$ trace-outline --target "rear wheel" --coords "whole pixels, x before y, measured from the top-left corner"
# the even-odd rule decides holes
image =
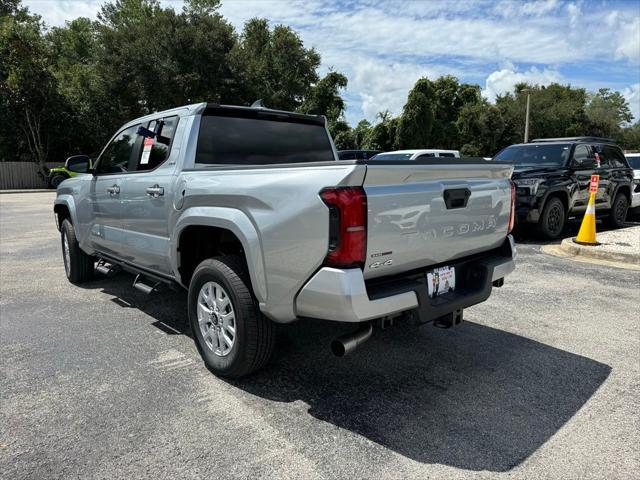
[[[560,199],[556,197],[551,197],[546,203],[541,216],[539,220],[538,227],[540,233],[545,239],[554,240],[560,237],[564,229],[566,221],[566,214],[564,205]]]
[[[94,274],[94,258],[81,250],[76,237],[74,228],[69,219],[65,219],[62,224],[61,229],[61,242],[65,272],[68,280],[73,283],[80,283],[92,279]]]
[[[236,378],[248,375],[264,366],[269,359],[274,347],[275,334],[273,322],[261,313],[250,289],[250,282],[245,262],[241,257],[232,255],[205,260],[196,268],[189,286],[188,305],[190,323],[195,343],[207,367],[215,374],[220,376]]]
[[[612,227],[616,228],[620,228],[624,226],[626,219],[629,207],[629,203],[628,199],[626,195],[622,193],[618,193],[615,198],[612,206],[609,218],[609,223]]]

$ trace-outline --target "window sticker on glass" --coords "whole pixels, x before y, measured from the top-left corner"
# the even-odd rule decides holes
[[[151,138],[146,137],[144,141],[144,145],[141,159],[140,163],[141,165],[145,165],[149,163],[149,160],[152,149],[154,142],[152,138]]]

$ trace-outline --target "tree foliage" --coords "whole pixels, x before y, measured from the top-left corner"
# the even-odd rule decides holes
[[[342,128],[344,103],[338,92],[346,86],[347,78],[337,72],[331,72],[322,80],[317,74],[321,56],[312,48],[306,48],[296,32],[282,24],[271,28],[265,19],[250,19],[239,34],[219,12],[219,0],[187,0],[180,12],[162,5],[159,0],[112,0],[103,4],[96,21],[80,17],[61,27],[46,29],[40,18],[21,6],[19,0],[3,0],[1,4],[0,37],[0,160],[36,159],[61,161],[73,153],[96,153],[120,125],[134,117],[181,105],[205,101],[243,105],[249,105],[261,97],[268,107],[289,110],[304,109],[328,116],[331,128]]]
[[[270,25],[266,19],[251,18],[239,32],[219,13],[220,0],[186,0],[179,12],[159,0],[106,0],[95,21],[82,17],[50,30],[18,0],[0,0],[0,160],[60,161],[74,153],[96,153],[120,125],[137,116],[185,104],[207,101],[246,106],[261,98],[268,107],[324,115],[338,149],[367,148],[386,150],[401,148],[459,148],[466,154],[490,156],[507,145],[523,141],[526,97],[531,101],[530,138],[587,135],[612,136],[626,148],[640,150],[640,123],[633,124],[628,103],[621,94],[604,88],[594,93],[567,85],[552,84],[547,86],[520,84],[491,104],[482,98],[479,85],[463,83],[453,76],[419,79],[409,92],[402,113],[396,118],[387,111],[379,113],[373,125],[364,119],[351,129],[344,117],[345,103],[342,96],[348,81],[340,72],[330,71],[323,77],[319,77],[320,56],[314,48],[306,48],[297,33],[285,25]]]

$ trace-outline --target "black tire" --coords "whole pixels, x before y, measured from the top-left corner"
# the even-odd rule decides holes
[[[62,224],[61,229],[61,244],[66,276],[71,283],[78,284],[92,279],[94,275],[94,258],[81,250],[78,243],[73,225],[69,219],[65,219]],[[65,237],[68,243],[69,255],[65,255]]]
[[[62,182],[63,181],[67,179],[68,177],[58,174],[51,178],[50,183],[50,184],[53,189],[57,189],[57,188]]]
[[[198,265],[191,279],[188,296],[188,315],[195,343],[208,369],[218,376],[233,378],[243,377],[263,367],[269,360],[274,348],[275,338],[275,327],[272,321],[262,314],[253,295],[245,261],[241,256],[229,255],[205,260]],[[234,324],[235,332],[230,351],[223,356],[218,353],[208,344],[198,321],[198,301],[201,290],[207,282],[214,282],[220,285],[229,296],[235,316]],[[213,320],[206,325],[213,328]],[[215,318],[215,325],[222,321]]]
[[[556,197],[551,197],[546,203],[538,223],[538,230],[542,237],[549,240],[555,240],[561,236],[566,223],[566,213],[564,205],[560,199]]]
[[[612,206],[608,220],[609,225],[614,228],[622,228],[625,224],[625,223],[629,208],[629,201],[627,197],[624,193],[618,193],[615,198]]]

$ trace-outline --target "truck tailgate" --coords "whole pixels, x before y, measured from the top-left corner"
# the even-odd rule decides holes
[[[443,264],[454,259],[499,247],[504,241],[507,234],[511,207],[511,188],[509,180],[512,170],[511,166],[491,163],[483,160],[432,159],[428,162],[395,162],[369,161],[363,187],[367,195],[368,215],[366,260],[364,267],[365,279],[395,274],[427,266]]]

